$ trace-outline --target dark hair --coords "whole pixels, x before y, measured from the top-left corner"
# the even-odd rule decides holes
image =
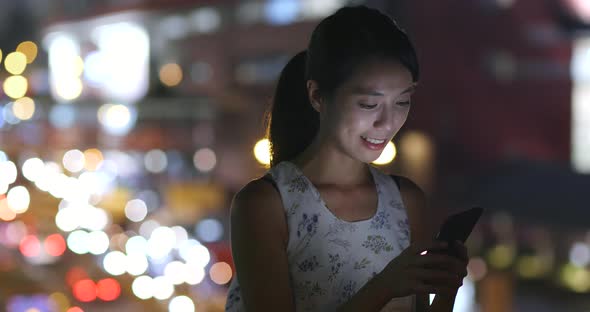
[[[310,105],[306,84],[307,80],[316,80],[321,95],[328,98],[333,95],[336,89],[352,76],[362,63],[372,59],[397,60],[410,71],[414,82],[419,80],[419,68],[415,50],[406,33],[389,17],[375,9],[364,6],[342,8],[319,23],[313,31],[307,50],[296,54],[286,65],[280,75],[267,120],[267,133],[271,146],[271,167],[284,160],[289,160],[297,156],[312,142],[319,128],[319,113]]]

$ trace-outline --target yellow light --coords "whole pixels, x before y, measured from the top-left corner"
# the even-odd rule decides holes
[[[6,78],[3,85],[3,89],[5,94],[14,99],[22,98],[26,93],[28,88],[28,83],[26,78],[22,76],[11,76]]]
[[[578,267],[571,263],[567,263],[561,270],[560,275],[562,283],[573,291],[582,293],[590,291],[590,273],[587,268],[582,268]]]
[[[58,292],[53,292],[49,297],[49,299],[53,301],[53,302],[56,306],[58,311],[63,311],[67,309],[69,307],[70,303],[67,297],[64,293]]]
[[[13,105],[13,113],[15,116],[21,120],[27,120],[31,118],[34,114],[35,110],[35,104],[33,100],[31,98],[27,97],[23,97],[16,100]]]
[[[159,77],[162,83],[168,87],[172,87],[177,85],[181,82],[183,77],[183,73],[181,67],[177,64],[173,63],[169,63],[162,66],[159,72]]]
[[[102,154],[101,151],[95,148],[91,148],[84,151],[84,156],[86,161],[85,164],[85,169],[89,171],[95,171],[104,159]]]
[[[550,268],[550,264],[548,260],[540,256],[534,256],[530,255],[528,256],[521,256],[517,261],[516,267],[519,274],[524,278],[538,278],[547,273]]]
[[[488,253],[488,260],[491,266],[496,267],[494,268],[502,269],[506,268],[511,265],[514,259],[515,253],[514,247],[507,245],[497,245],[491,249]]]
[[[2,51],[0,48],[0,63],[2,60],[2,55],[3,57]]]
[[[7,221],[11,221],[15,219],[17,214],[8,206],[8,203],[6,198],[2,198],[1,200],[0,198],[0,220]]]
[[[270,149],[270,143],[268,139],[261,139],[255,144],[254,149],[254,155],[257,161],[262,164],[265,165],[270,165],[271,158]]]
[[[224,262],[217,262],[211,266],[210,273],[211,280],[217,284],[222,285],[226,284],[231,280],[232,276],[232,270],[230,266],[226,263]]]
[[[394,144],[390,141],[391,142],[388,142],[380,156],[374,161],[371,163],[378,165],[383,165],[388,164],[392,162],[396,156],[397,152]]]
[[[25,70],[27,62],[27,58],[26,58],[25,54],[24,54],[20,52],[12,52],[7,55],[5,59],[5,67],[8,72],[14,75],[19,75]]]
[[[80,96],[83,88],[82,81],[78,78],[72,78],[70,79],[63,79],[56,81],[55,90],[58,96],[65,100],[74,100]]]
[[[20,43],[17,48],[16,51],[23,53],[26,57],[26,61],[28,64],[32,63],[35,59],[37,55],[38,51],[37,45],[34,42],[30,41],[27,41]]]

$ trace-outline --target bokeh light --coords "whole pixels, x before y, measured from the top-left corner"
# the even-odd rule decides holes
[[[35,257],[39,256],[41,249],[41,244],[38,238],[34,235],[26,235],[21,241],[19,245],[19,249],[22,254],[27,257]]]
[[[212,242],[220,240],[223,235],[223,227],[220,221],[213,219],[205,219],[201,221],[196,225],[196,234],[202,241],[207,242]]]
[[[226,284],[231,280],[232,276],[232,270],[230,266],[225,262],[217,262],[211,266],[209,273],[212,281],[217,284],[222,285]]]
[[[0,171],[3,175],[0,175],[0,184],[4,184],[8,185],[13,183],[16,181],[17,175],[17,168],[13,161],[9,161],[11,160],[1,161],[0,159]]]
[[[114,276],[118,276],[124,274],[126,271],[126,255],[119,251],[111,251],[104,256],[103,262],[103,266],[106,272]]]
[[[257,161],[262,164],[265,165],[270,165],[271,160],[270,147],[270,141],[267,139],[261,139],[255,144],[254,149],[254,155]]]
[[[35,112],[35,103],[32,98],[27,97],[23,97],[14,101],[12,108],[14,115],[21,120],[28,120],[32,118]]]
[[[153,297],[160,300],[164,300],[168,299],[173,295],[174,291],[174,286],[170,281],[169,279],[163,276],[158,276],[153,279],[154,291]]]
[[[120,296],[121,292],[121,287],[118,281],[112,278],[107,278],[99,281],[96,286],[97,290],[97,297],[104,301],[114,301]]]
[[[18,214],[23,213],[28,210],[30,202],[30,198],[29,191],[23,186],[15,186],[8,191],[7,196],[7,201],[8,207]]]
[[[103,104],[98,110],[98,119],[106,133],[113,135],[123,135],[129,132],[135,124],[136,118],[136,114],[135,109],[125,105],[119,104]]]
[[[44,244],[44,248],[47,253],[48,254],[55,257],[61,256],[65,251],[66,249],[66,243],[64,239],[60,234],[57,233],[55,234],[50,235],[45,239]]]
[[[166,168],[168,164],[167,156],[163,151],[158,149],[148,151],[145,155],[144,160],[145,169],[153,173],[158,173],[163,172]]]
[[[89,252],[88,247],[89,249],[88,232],[81,230],[77,230],[70,233],[67,238],[67,244],[69,249],[73,252],[77,254],[85,254]]]
[[[193,302],[189,297],[185,296],[176,296],[170,300],[168,307],[169,312],[193,312],[195,311],[195,307]]]
[[[66,152],[63,157],[62,161],[64,166],[64,168],[73,173],[76,173],[80,171],[84,168],[85,164],[85,160],[84,155],[80,150],[74,149]]]
[[[181,82],[183,78],[183,74],[182,69],[178,64],[174,63],[167,63],[161,67],[159,73],[159,77],[162,83],[168,87],[172,87],[177,85]]]
[[[83,302],[90,302],[95,300],[97,296],[97,288],[93,280],[87,279],[82,280],[78,281],[74,284],[72,292],[74,296],[78,301]]]
[[[14,52],[7,54],[4,63],[4,64],[7,71],[11,74],[16,75],[20,75],[25,70],[27,63],[27,59],[26,55],[20,52]]]
[[[22,173],[25,178],[32,182],[35,182],[36,180],[42,172],[45,166],[45,165],[41,159],[39,158],[33,157],[35,158],[30,158],[26,160],[23,164],[22,169]]]
[[[94,255],[99,255],[105,253],[108,249],[110,242],[109,238],[105,232],[101,231],[93,231],[88,234],[87,239],[89,245],[87,250]]]
[[[20,52],[26,56],[26,62],[29,64],[33,62],[36,59],[38,51],[38,47],[37,46],[34,42],[30,41],[25,41],[23,42],[22,42],[17,46],[16,51]]]
[[[67,101],[71,101],[77,99],[81,94],[83,90],[83,84],[80,78],[74,77],[72,78],[64,78],[60,80],[55,82],[55,93],[62,99]]]
[[[214,151],[208,148],[202,148],[195,152],[193,159],[194,164],[197,169],[203,172],[208,172],[212,170],[215,166],[217,161]]]
[[[54,127],[62,129],[72,127],[76,120],[76,111],[72,105],[68,104],[58,104],[51,107],[49,114],[49,120]]]
[[[4,80],[3,87],[4,93],[11,98],[16,99],[23,97],[26,93],[28,88],[28,82],[26,78],[22,76],[10,76]]]
[[[137,298],[144,300],[146,300],[154,296],[155,286],[153,279],[150,276],[144,275],[136,278],[132,283],[132,291]]]
[[[126,272],[134,276],[138,276],[144,274],[148,270],[149,266],[148,261],[145,255],[136,253],[128,254],[126,258]]]
[[[125,209],[125,214],[128,219],[134,222],[140,222],[144,220],[147,215],[148,210],[146,205],[144,201],[140,199],[133,199],[126,204]]]
[[[17,215],[13,210],[9,208],[7,202],[6,198],[0,198],[0,220],[7,221],[11,221],[15,219]]]
[[[84,151],[84,157],[85,161],[84,168],[89,171],[95,171],[104,159],[103,155],[101,151],[95,148],[91,148]]]
[[[383,165],[391,163],[395,158],[397,152],[395,146],[393,142],[389,141],[384,148],[384,149],[379,157],[374,161],[371,163],[378,165]]]

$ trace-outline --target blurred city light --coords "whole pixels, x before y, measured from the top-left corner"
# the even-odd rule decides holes
[[[158,276],[153,279],[154,292],[153,297],[160,300],[164,300],[168,299],[173,295],[174,291],[174,286],[166,277],[162,276]]]
[[[232,270],[230,266],[225,262],[217,262],[211,266],[209,273],[212,281],[217,284],[222,285],[226,284],[231,280],[232,276]]]
[[[171,228],[167,227],[158,227],[153,231],[148,240],[148,255],[153,259],[161,259],[165,257],[169,254],[176,244],[176,234]]]
[[[103,259],[103,266],[105,271],[110,274],[114,276],[118,276],[124,274],[126,271],[126,266],[127,260],[125,254],[119,251],[112,251],[107,253]]]
[[[179,85],[183,78],[183,73],[182,69],[178,64],[174,63],[167,63],[160,68],[159,75],[160,81],[165,85],[169,87],[173,87]]]
[[[193,263],[187,263],[185,266],[185,282],[189,285],[196,285],[202,282],[206,274],[203,266],[197,265]]]
[[[572,79],[572,97],[571,120],[571,160],[573,168],[580,173],[590,173],[590,105],[587,104],[590,100],[590,38],[586,37],[581,37],[574,41],[570,68]]]
[[[1,198],[0,201],[0,219],[4,221],[11,221],[15,219],[17,215],[13,210],[8,207],[7,201],[5,198]]]
[[[34,42],[30,41],[25,41],[23,42],[22,42],[17,46],[16,51],[23,53],[26,57],[26,62],[29,64],[33,62],[37,56],[38,52],[38,48],[36,44]]]
[[[25,69],[27,64],[27,58],[24,53],[18,52],[12,52],[5,56],[6,57],[4,61],[5,68],[10,74],[15,75],[21,75]]]
[[[66,104],[58,104],[51,107],[49,115],[49,119],[52,125],[57,128],[67,128],[72,127],[76,119],[76,111],[72,105]]]
[[[116,104],[103,104],[98,110],[98,119],[106,133],[114,135],[123,135],[128,133],[134,126],[137,118],[135,109],[126,105]]]
[[[2,161],[0,159],[0,172],[2,172],[2,175],[0,175],[0,184],[4,184],[7,185],[11,184],[15,182],[17,177],[17,168],[13,161],[8,160]]]
[[[197,224],[195,228],[196,228],[196,234],[202,241],[207,242],[212,242],[217,241],[221,239],[223,235],[223,227],[220,221],[213,219],[204,219]]]
[[[83,302],[89,302],[94,301],[97,297],[97,289],[95,284],[93,280],[87,279],[82,280],[78,281],[74,284],[72,291],[74,296],[78,301]]]
[[[193,30],[197,32],[204,33],[210,33],[215,31],[220,28],[221,22],[221,16],[218,10],[214,8],[210,7],[202,7],[192,12],[190,16],[190,23]]]
[[[193,302],[189,297],[185,296],[176,296],[171,299],[169,303],[168,308],[169,312],[193,312],[195,311],[195,307]]]
[[[18,214],[23,213],[29,209],[30,199],[29,191],[23,186],[15,186],[9,190],[6,197],[8,206],[13,211]]]
[[[172,284],[177,285],[179,285],[185,282],[186,278],[185,277],[186,274],[185,269],[185,264],[179,261],[173,261],[168,263],[165,267],[164,272],[164,276],[170,280]]]
[[[84,168],[89,171],[95,171],[103,160],[104,160],[104,158],[101,151],[95,148],[91,148],[86,150],[83,152],[84,160],[85,158]]]
[[[214,151],[208,148],[203,148],[196,151],[193,157],[194,164],[197,169],[203,172],[208,172],[212,170],[215,166],[217,161],[216,156]]]
[[[153,279],[149,276],[144,275],[142,276],[136,277],[132,283],[132,290],[135,296],[142,300],[146,300],[153,297],[155,290],[155,286]]]
[[[81,230],[77,230],[70,233],[67,238],[67,244],[69,249],[73,252],[77,254],[85,254],[89,252],[88,248],[89,248],[88,232]]]
[[[254,155],[257,161],[262,164],[265,165],[270,165],[271,158],[270,149],[270,141],[267,139],[261,139],[255,144],[254,149]]]
[[[38,238],[34,235],[26,235],[21,241],[19,245],[19,249],[22,254],[27,257],[35,257],[39,256],[41,249],[41,244]]]
[[[88,245],[89,243],[88,250],[89,252],[95,255],[100,255],[106,252],[108,249],[110,242],[109,238],[105,232],[101,231],[93,231],[88,234],[87,239]]]
[[[126,261],[126,267],[125,269],[127,273],[134,276],[138,276],[143,274],[148,270],[149,266],[148,260],[145,255],[137,253],[127,254]]]
[[[10,76],[4,80],[3,86],[3,90],[6,95],[14,99],[22,98],[26,94],[28,87],[28,82],[26,78],[22,76]]]
[[[126,204],[125,209],[125,214],[128,219],[134,222],[140,222],[144,220],[147,215],[147,207],[144,201],[143,201],[139,199],[133,199]]]
[[[147,152],[144,158],[144,163],[146,170],[152,173],[160,173],[164,171],[168,165],[167,155],[161,150],[155,149]]]
[[[32,118],[35,112],[35,103],[31,98],[27,97],[23,97],[14,101],[12,108],[13,112],[14,115],[21,120],[27,120]]]
[[[85,164],[85,160],[84,155],[80,150],[74,149],[66,152],[63,157],[62,161],[64,166],[64,168],[73,173],[75,173],[79,172],[84,168]]]
[[[296,21],[300,15],[301,5],[301,1],[297,0],[271,0],[266,2],[265,10],[265,14],[268,21],[272,24],[281,25],[290,24]]]
[[[572,264],[568,263],[561,268],[560,275],[561,282],[570,289],[576,292],[580,292],[581,293],[590,291],[590,271],[586,268],[582,268]]]
[[[112,278],[108,278],[104,279],[100,279],[96,285],[97,291],[97,297],[104,301],[114,301],[120,296],[121,292],[121,287],[118,281]]]
[[[396,149],[393,143],[394,142],[389,141],[386,145],[380,156],[374,161],[371,163],[378,165],[383,165],[391,163],[394,159],[396,155]]]
[[[44,244],[44,248],[47,253],[48,254],[55,257],[59,257],[60,256],[65,252],[66,248],[66,243],[64,239],[61,235],[56,233],[56,234],[49,235],[49,236],[45,238]]]
[[[590,246],[584,242],[575,242],[572,246],[569,253],[569,259],[572,264],[581,267],[586,267],[590,262]]]

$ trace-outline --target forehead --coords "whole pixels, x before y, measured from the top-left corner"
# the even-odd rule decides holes
[[[397,91],[401,92],[413,86],[414,84],[410,71],[403,65],[400,62],[388,60],[370,60],[359,65],[352,76],[341,86],[349,91],[368,91],[393,92]]]

